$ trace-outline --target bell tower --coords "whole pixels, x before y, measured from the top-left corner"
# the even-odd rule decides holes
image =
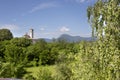
[[[32,29],[29,30],[29,35],[32,40],[34,37],[34,30]]]

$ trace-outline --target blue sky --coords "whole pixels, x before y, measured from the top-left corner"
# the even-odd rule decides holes
[[[20,37],[27,33],[29,33],[29,29],[33,28],[34,30],[34,34],[35,38],[56,38],[60,36],[62,34],[70,34],[70,35],[86,37],[91,36],[91,28],[87,20],[87,12],[86,10],[88,6],[94,4],[95,0],[0,0],[0,28],[6,28],[10,29],[14,36],[15,37]]]

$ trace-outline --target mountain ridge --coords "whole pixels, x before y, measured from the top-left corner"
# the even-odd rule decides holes
[[[68,42],[73,42],[86,41],[92,41],[94,39],[91,37],[86,37],[76,36],[72,36],[68,34],[63,34],[61,35],[57,38],[53,38],[58,41],[60,40],[64,40]],[[44,38],[40,38],[37,40],[42,39],[43,39],[47,42],[52,42],[53,40],[54,39]]]
[[[60,40],[65,40],[69,42],[75,42],[84,41],[82,40],[87,41],[91,41],[92,39],[92,37],[86,37],[76,36],[72,36],[68,34],[63,34],[57,39]]]

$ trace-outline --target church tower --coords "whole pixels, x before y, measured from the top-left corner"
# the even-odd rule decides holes
[[[29,30],[29,35],[32,40],[34,37],[34,30],[32,29]]]

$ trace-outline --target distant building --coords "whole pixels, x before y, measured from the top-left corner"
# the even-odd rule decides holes
[[[34,37],[34,31],[35,30],[31,29],[29,30],[29,34],[27,33],[23,36],[24,38],[33,39]]]
[[[27,32],[26,34],[22,36],[25,38],[31,39],[30,38],[30,37]]]

